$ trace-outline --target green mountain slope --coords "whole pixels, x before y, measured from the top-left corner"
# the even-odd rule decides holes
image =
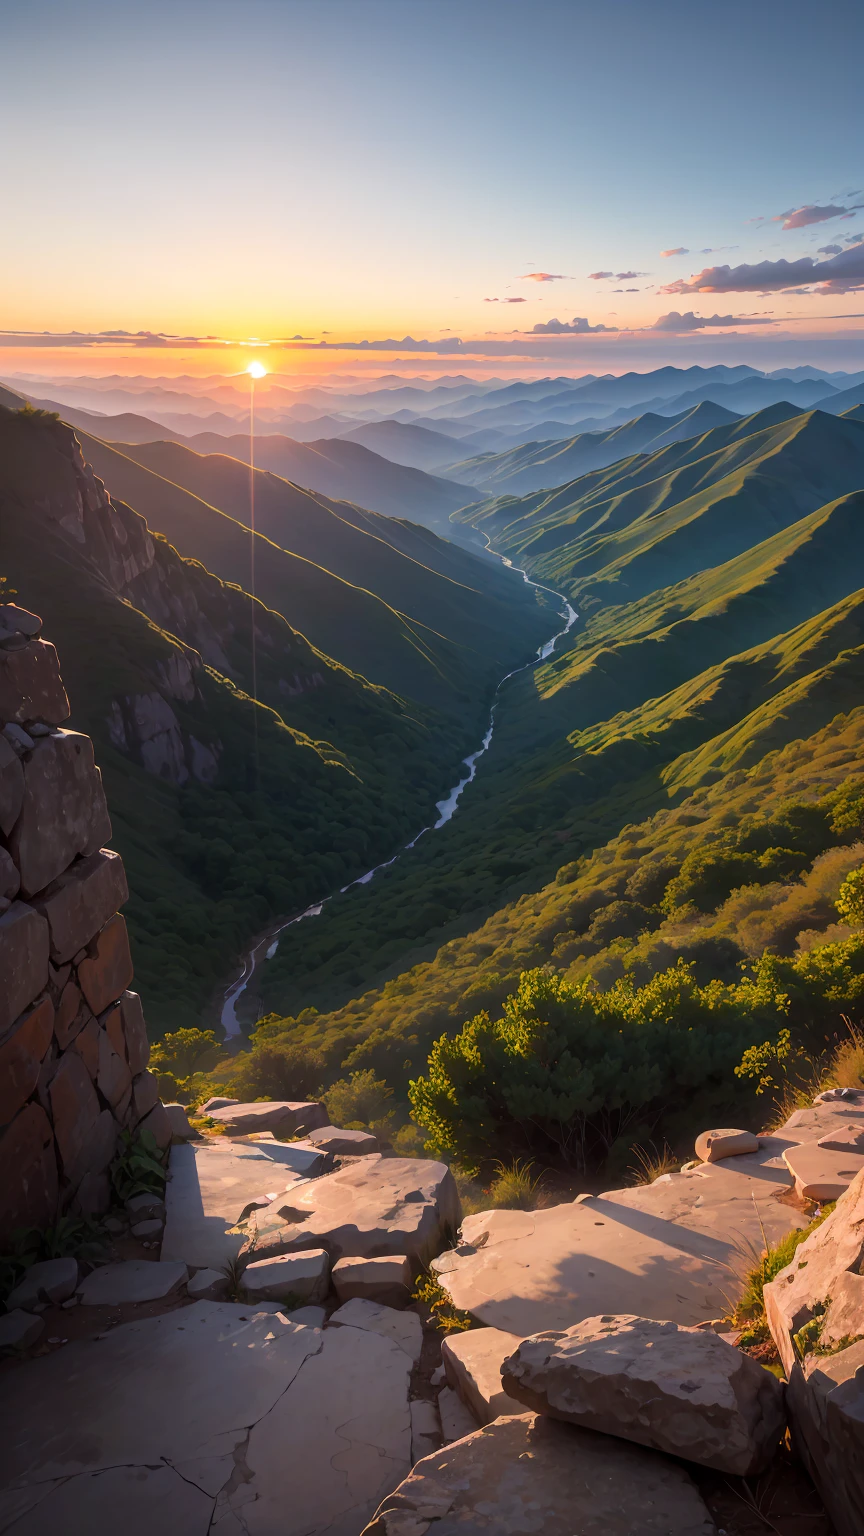
[[[705,401],[691,410],[671,417],[648,413],[606,431],[584,432],[564,440],[549,442],[530,441],[507,452],[483,455],[452,465],[453,477],[480,490],[487,495],[522,495],[546,487],[553,487],[570,482],[573,478],[639,453],[652,453],[670,443],[702,434],[714,427],[731,423],[738,418],[731,412]]]
[[[265,490],[257,500],[256,587],[259,597],[326,653],[394,692],[472,720],[479,719],[482,702],[503,671],[528,657],[554,626],[516,577],[511,577],[512,603],[486,593],[499,590],[501,574],[490,564],[487,590],[480,587],[481,562],[465,553],[472,583],[458,583],[405,556],[382,539],[360,531],[322,498],[262,473]],[[112,493],[135,507],[188,558],[199,559],[223,580],[250,583],[250,532],[242,523],[110,446],[79,433],[87,457]],[[248,469],[228,459],[238,481],[248,481]],[[191,463],[206,466],[209,461],[178,447]]]
[[[127,861],[132,898],[127,908],[139,980],[153,1028],[194,1022],[244,942],[274,914],[296,910],[370,867],[429,819],[464,747],[461,732],[447,719],[397,698],[318,652],[277,613],[256,604],[258,706],[250,700],[252,600],[150,533],[143,518],[121,502],[111,502],[85,462],[69,429],[49,418],[0,410],[0,520],[3,530],[2,567],[20,602],[42,615],[45,635],[57,644],[72,709],[71,725],[93,736],[111,808],[115,843]]]

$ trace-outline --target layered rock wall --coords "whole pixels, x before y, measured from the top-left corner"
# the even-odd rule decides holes
[[[101,778],[88,736],[62,728],[70,712],[54,646],[40,638],[41,620],[10,602],[0,606],[0,1242],[9,1240],[16,1229],[50,1226],[66,1211],[95,1215],[108,1208],[109,1172],[121,1131],[147,1127],[162,1147],[171,1139],[167,1119],[147,1064],[149,1049],[140,1000],[130,989],[132,966],[125,922],[118,910],[129,896],[121,857],[103,846],[112,834]]]

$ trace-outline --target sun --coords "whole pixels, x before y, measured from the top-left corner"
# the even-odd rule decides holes
[[[247,367],[246,372],[254,379],[262,379],[266,374],[266,370],[262,363],[253,360]]]

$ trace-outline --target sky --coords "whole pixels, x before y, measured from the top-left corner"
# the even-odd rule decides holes
[[[864,142],[860,78],[864,7],[846,1],[730,0],[721,8],[662,0],[617,0],[614,6],[574,0],[171,0],[42,0],[38,7],[0,0],[0,143],[0,372],[229,372],[257,351],[283,373],[401,370],[519,374],[654,367],[663,362],[747,361],[759,366],[864,367]]]

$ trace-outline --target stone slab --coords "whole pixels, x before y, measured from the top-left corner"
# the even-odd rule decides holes
[[[803,1198],[816,1201],[830,1201],[838,1199],[864,1167],[864,1154],[849,1150],[841,1151],[833,1150],[817,1142],[806,1142],[784,1150],[784,1160],[795,1178],[796,1188]]]
[[[255,1245],[261,1253],[281,1253],[312,1247],[326,1247],[332,1258],[404,1255],[424,1261],[441,1249],[447,1234],[458,1226],[460,1211],[458,1193],[450,1170],[442,1163],[412,1159],[385,1158],[373,1153],[308,1184],[254,1217]]]
[[[323,1151],[335,1155],[365,1155],[380,1151],[377,1137],[370,1133],[357,1130],[342,1129],[329,1125],[325,1125],[307,1133],[305,1137],[306,1143]]]
[[[162,1249],[163,1259],[180,1260],[191,1266],[220,1269],[239,1254],[247,1234],[233,1231],[244,1210],[260,1197],[273,1196],[301,1183],[302,1177],[292,1167],[293,1154],[290,1145],[267,1141],[248,1141],[213,1136],[199,1142],[173,1145],[170,1152],[169,1179],[166,1188],[166,1223]]]
[[[786,1428],[782,1386],[771,1373],[710,1330],[682,1328],[673,1323],[606,1314],[586,1320],[563,1332],[540,1333],[521,1342],[502,1367],[503,1386],[513,1398],[537,1412],[602,1433],[609,1434],[737,1476],[746,1477],[761,1474],[774,1458]]]
[[[442,1437],[445,1444],[453,1443],[474,1432],[478,1425],[478,1420],[453,1388],[445,1385],[438,1394],[438,1408]]]
[[[111,839],[111,829],[101,777],[94,763],[91,738],[76,732],[60,730],[36,740],[24,760],[24,796],[20,815],[9,836],[9,848],[21,875],[21,889],[26,897],[42,891],[66,869],[78,854],[92,854]]]
[[[180,1289],[189,1277],[185,1264],[174,1262],[151,1262],[140,1260],[128,1260],[95,1268],[83,1281],[77,1289],[81,1305],[97,1305],[118,1306],[131,1303],[138,1304],[162,1299]]]
[[[174,1102],[164,1104],[165,1109],[171,1130],[172,1141],[188,1141],[199,1137],[199,1133],[190,1125],[186,1105]]]
[[[340,1326],[358,1328],[392,1340],[415,1363],[419,1360],[422,1349],[423,1336],[422,1323],[415,1312],[401,1312],[356,1297],[331,1314],[329,1321],[330,1328]]]
[[[864,1156],[864,1123],[857,1125],[853,1124],[839,1127],[829,1132],[818,1141],[817,1145],[821,1148],[844,1153],[851,1152]]]
[[[209,1268],[201,1268],[187,1281],[187,1294],[194,1301],[203,1300],[220,1301],[226,1298],[229,1284],[227,1276],[222,1272]]]
[[[477,1424],[487,1424],[499,1417],[524,1413],[524,1405],[508,1395],[503,1386],[501,1371],[503,1361],[514,1353],[521,1341],[518,1337],[494,1328],[480,1328],[449,1334],[442,1343],[442,1359],[448,1383],[470,1410]]]
[[[332,1269],[333,1286],[341,1303],[357,1297],[391,1307],[402,1308],[407,1306],[411,1298],[412,1275],[410,1262],[406,1256],[400,1255],[374,1259],[352,1258],[341,1258]]]
[[[86,1001],[94,1014],[100,1014],[123,995],[132,978],[133,970],[125,920],[118,913],[108,921],[88,948],[87,956],[78,964],[78,980]]]
[[[752,1133],[745,1130],[725,1128],[708,1130],[700,1134],[695,1143],[696,1156],[707,1162],[714,1162],[739,1155],[759,1152],[759,1139]]]
[[[303,1307],[293,1309],[285,1314],[293,1324],[314,1328],[323,1328],[326,1318],[326,1308],[318,1305],[308,1305]]]
[[[644,1536],[715,1536],[716,1528],[686,1471],[665,1458],[627,1443],[532,1415],[500,1419],[421,1461],[406,1480],[382,1504],[362,1536],[489,1536]]]
[[[322,1104],[311,1102],[279,1101],[246,1103],[235,1103],[223,1108],[208,1111],[211,1118],[230,1132],[238,1134],[269,1130],[275,1133],[289,1136],[309,1131],[327,1123],[327,1114]]]
[[[291,1298],[314,1303],[325,1298],[329,1287],[329,1258],[324,1250],[307,1250],[302,1253],[258,1261],[245,1266],[242,1276],[242,1288],[247,1298],[253,1302],[259,1299],[276,1300]]]
[[[443,1440],[440,1417],[436,1403],[421,1399],[417,1399],[410,1402],[411,1434],[411,1454],[412,1466],[425,1457],[440,1448]]]
[[[83,1474],[66,1482],[33,1490],[26,1512],[3,1529],[10,1536],[58,1536],[123,1530],[123,1536],[193,1536],[207,1536],[214,1500],[169,1467],[118,1467],[91,1474]]]
[[[74,1295],[78,1284],[78,1262],[73,1256],[38,1262],[30,1266],[7,1299],[9,1309],[18,1307],[26,1309],[40,1302],[61,1303]]]
[[[52,959],[57,965],[69,961],[102,929],[109,919],[128,899],[128,889],[122,860],[119,854],[103,849],[85,858],[79,858],[33,901],[34,908],[45,918],[49,925]]]

